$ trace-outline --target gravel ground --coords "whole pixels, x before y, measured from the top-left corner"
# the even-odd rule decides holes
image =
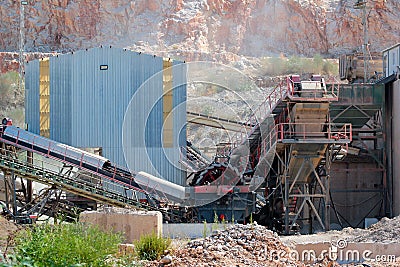
[[[250,225],[232,225],[223,230],[213,232],[211,236],[190,241],[181,241],[173,240],[172,263],[167,266],[183,267],[181,266],[200,267],[207,266],[222,267],[239,266],[237,267],[252,266],[256,267],[267,266],[297,266],[328,267],[341,266],[337,263],[325,259],[322,261],[311,264],[307,264],[291,259],[290,254],[294,243],[311,243],[334,240],[339,237],[344,238],[349,242],[367,242],[400,243],[400,237],[399,233],[400,225],[400,216],[392,219],[384,218],[379,222],[366,229],[358,229],[346,228],[341,231],[332,231],[311,235],[280,237],[275,233],[262,226],[256,224]],[[18,228],[15,224],[0,216],[0,249],[3,254],[7,246],[7,240],[13,237]],[[400,266],[400,257],[394,262],[383,263],[373,262],[364,262],[361,264],[352,264],[344,266],[382,267],[391,267]],[[163,266],[158,261],[154,262],[141,263],[145,266]]]
[[[391,219],[387,218],[383,218],[377,223],[372,225],[366,229],[352,229],[349,231],[352,235],[349,241],[358,242],[371,242],[394,243],[400,243],[400,216]]]
[[[384,218],[379,222],[366,229],[358,229],[346,228],[341,231],[332,231],[311,235],[280,237],[275,233],[259,225],[233,225],[222,231],[215,231],[211,236],[206,238],[193,240],[181,246],[175,250],[172,256],[173,260],[169,266],[212,266],[216,267],[229,266],[294,266],[331,267],[335,266],[388,267],[400,266],[400,257],[394,262],[379,263],[377,262],[364,262],[361,264],[356,264],[340,265],[327,259],[311,264],[306,264],[290,259],[290,253],[295,243],[315,243],[340,239],[345,239],[349,242],[367,242],[400,243],[400,237],[399,233],[400,225],[400,216],[392,219]],[[159,266],[159,262],[152,262],[144,266]]]
[[[267,266],[305,266],[304,264],[290,259],[290,248],[283,244],[280,240],[278,235],[262,226],[254,224],[252,225],[235,225],[229,226],[224,230],[216,231],[209,237],[190,241],[184,246],[173,253],[173,260],[171,266],[209,266],[220,267],[241,266],[252,266],[256,267]],[[145,266],[159,266],[156,261]]]

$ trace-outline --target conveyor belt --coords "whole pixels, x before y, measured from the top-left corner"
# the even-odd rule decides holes
[[[276,142],[276,136],[275,132],[274,121],[271,116],[275,109],[282,110],[280,105],[288,95],[288,89],[284,87],[280,84],[274,88],[267,97],[252,114],[246,122],[240,123],[242,130],[238,136],[237,140],[234,140],[232,150],[229,156],[229,164],[235,172],[256,177],[257,179],[265,175],[269,172],[275,152]],[[213,161],[206,170],[200,170],[195,176],[191,185],[203,185],[211,182],[217,179],[227,168],[222,165]],[[261,183],[252,181],[252,190],[256,190]],[[247,166],[243,166],[243,162],[248,162]],[[242,131],[244,126],[247,131]],[[243,177],[238,177],[237,182]]]
[[[213,116],[187,111],[187,119],[188,123],[203,125],[210,127],[222,129],[230,131],[239,132],[243,131],[243,129],[249,129],[254,126],[250,124],[245,122],[241,122],[219,117]]]
[[[160,199],[164,199],[164,196],[160,196],[152,192],[142,190],[134,180],[134,176],[131,173],[113,165],[106,159],[89,153],[51,140],[28,132],[13,126],[6,126],[14,132],[19,133],[15,136],[10,135],[4,127],[0,128],[0,143],[4,143],[0,149],[0,168],[4,173],[13,174],[43,184],[56,187],[62,190],[103,203],[115,206],[125,207],[127,206],[139,209],[160,211],[172,221],[179,220],[179,215],[172,213],[155,203]],[[73,167],[67,172],[63,172],[62,167],[56,171],[45,167],[48,162],[44,161],[38,163],[36,159],[34,165],[15,157],[16,148],[25,151],[30,151],[37,154],[58,162],[62,165]],[[141,202],[135,197],[137,192],[145,194],[149,200],[155,200],[150,204]],[[79,157],[73,158],[68,156],[78,152]],[[96,167],[95,161],[102,163]],[[83,163],[84,158],[90,159]]]
[[[72,172],[68,175],[61,174],[58,172],[30,164],[24,161],[9,157],[3,153],[0,153],[0,167],[4,172],[13,173],[21,177],[43,184],[56,187],[64,191],[70,192],[99,202],[122,207],[128,206],[140,209],[165,211],[141,202],[134,198],[133,199],[134,194],[123,194],[120,192],[132,192],[133,189],[118,183],[109,180],[101,179],[102,185],[92,183],[81,178],[81,174]]]

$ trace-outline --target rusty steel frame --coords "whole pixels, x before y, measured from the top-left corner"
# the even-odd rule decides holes
[[[294,177],[289,177],[289,163],[293,158],[300,157],[291,153],[292,147],[293,146],[289,145],[285,147],[284,155],[276,155],[280,163],[278,168],[281,169],[280,182],[283,187],[283,197],[285,209],[284,221],[285,225],[285,234],[290,234],[299,219],[303,219],[302,214],[307,204],[310,209],[323,230],[329,230],[330,222],[330,208],[331,206],[329,194],[330,186],[330,167],[332,160],[332,146],[326,149],[324,160],[325,160],[325,175],[321,175],[314,169],[310,159],[317,156],[313,155],[303,155],[304,160]],[[299,183],[298,180],[302,170],[305,168],[307,164],[313,169],[312,173],[315,177],[315,181],[307,183]],[[296,206],[299,198],[301,203],[295,215],[290,214],[290,203],[296,198]],[[319,212],[316,206],[316,201],[322,199],[323,206]],[[316,189],[312,192],[313,185],[316,185]],[[298,192],[294,192],[296,188]]]

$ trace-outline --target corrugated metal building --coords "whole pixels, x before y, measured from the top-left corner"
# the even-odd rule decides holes
[[[382,51],[383,57],[383,70],[385,77],[387,77],[398,72],[400,67],[400,43],[397,44],[386,49]]]
[[[84,148],[102,148],[103,155],[119,165],[128,166],[135,171],[143,171],[181,185],[185,184],[186,172],[180,169],[179,158],[180,146],[186,145],[186,67],[184,63],[118,48],[101,47],[29,62],[26,65],[26,122],[30,131],[72,146]],[[127,162],[124,157],[124,149],[126,156]]]

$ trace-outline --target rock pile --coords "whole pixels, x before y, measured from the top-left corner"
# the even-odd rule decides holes
[[[350,241],[359,242],[371,242],[394,243],[400,243],[399,228],[400,230],[400,216],[390,219],[385,217],[381,219],[378,223],[372,225],[366,229],[355,229],[351,232],[352,236],[351,235]]]
[[[277,234],[263,227],[256,224],[249,225],[238,225],[228,226],[226,230],[216,231],[209,237],[201,239],[190,241],[182,250],[176,251],[172,266],[213,266],[217,267],[221,266],[302,266],[302,264],[290,258],[290,254],[291,250],[281,242]]]

